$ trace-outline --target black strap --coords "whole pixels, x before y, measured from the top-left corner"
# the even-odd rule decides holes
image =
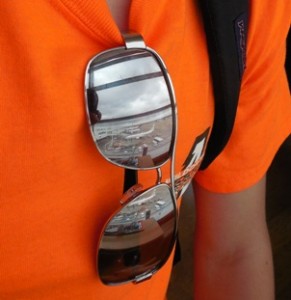
[[[124,193],[130,188],[138,182],[138,174],[136,170],[124,169],[124,182],[123,191]]]
[[[241,81],[246,63],[246,42],[248,13],[249,9],[247,0],[199,0],[202,16],[203,16],[210,60],[210,65],[213,83],[215,102],[215,114],[213,127],[206,151],[205,157],[200,168],[205,169],[217,156],[222,151],[230,137],[233,127],[238,103]]]

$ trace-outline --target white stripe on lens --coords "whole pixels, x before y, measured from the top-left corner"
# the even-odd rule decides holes
[[[93,87],[95,87],[113,82],[125,79],[139,76],[153,73],[160,72],[160,68],[156,61],[155,61],[153,57],[150,56],[146,57],[138,57],[137,59],[125,60],[126,61],[121,60],[117,63],[111,65],[107,65],[103,68],[99,68],[94,70],[94,66],[92,73],[92,79]],[[139,66],[137,69],[137,65]]]

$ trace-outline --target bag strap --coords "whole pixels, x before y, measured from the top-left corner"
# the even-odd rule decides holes
[[[242,76],[246,65],[246,50],[247,28],[249,7],[248,0],[199,0],[200,9],[203,17],[209,55],[213,85],[215,102],[215,114],[212,132],[209,139],[204,159],[200,168],[202,170],[208,167],[212,161],[216,158],[226,145],[230,137],[234,123],[237,109],[240,90]]]

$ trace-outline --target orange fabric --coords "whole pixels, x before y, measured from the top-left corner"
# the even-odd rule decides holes
[[[267,170],[278,148],[282,142],[291,131],[291,107],[290,94],[284,67],[286,53],[285,44],[286,36],[290,27],[291,17],[291,1],[276,2],[266,1],[251,1],[251,12],[247,45],[247,67],[244,75],[235,126],[229,143],[222,153],[208,169],[197,174],[196,179],[206,189],[221,193],[236,192],[246,188],[260,179]]]
[[[0,115],[0,299],[164,299],[171,268],[171,260],[149,281],[136,285],[128,284],[116,287],[108,287],[101,284],[95,270],[95,256],[98,239],[104,223],[118,206],[118,200],[122,194],[123,170],[107,163],[98,153],[91,138],[87,123],[83,97],[84,93],[83,87],[85,67],[90,58],[99,52],[122,44],[122,39],[104,1],[41,0],[37,1],[10,0],[0,2],[0,59],[1,69],[0,86],[1,90]],[[212,189],[228,191],[238,190],[255,182],[265,171],[279,145],[290,130],[290,101],[285,79],[281,66],[284,55],[282,43],[290,22],[286,15],[290,4],[276,3],[276,9],[271,9],[267,4],[254,3],[248,54],[248,68],[244,81],[242,97],[237,124],[230,145],[215,165],[198,177],[203,184]],[[213,102],[205,38],[199,13],[192,0],[156,1],[134,0],[131,7],[130,28],[142,34],[147,44],[163,57],[172,77],[176,92],[179,122],[179,127],[176,167],[179,174],[194,140],[211,126],[213,118]],[[269,18],[268,31],[261,38],[259,29],[266,23],[262,20],[266,12],[277,14]],[[155,183],[155,172],[148,172],[140,176],[142,183],[151,184]],[[248,150],[248,139],[257,140],[252,152],[238,154],[235,145]],[[262,162],[258,164],[258,157],[263,157]],[[279,35],[276,28],[283,28]],[[268,86],[275,81],[274,87]]]

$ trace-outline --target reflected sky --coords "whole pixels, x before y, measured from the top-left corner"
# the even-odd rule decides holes
[[[89,70],[89,78],[88,87],[96,92],[98,97],[96,110],[101,113],[101,121],[112,119],[128,117],[153,111],[170,105],[171,101],[167,84],[160,66],[157,61],[150,52],[142,50],[135,50],[127,53],[118,51],[105,56],[98,57],[92,61]]]
[[[152,78],[118,86],[102,90],[97,92],[99,100],[98,109],[102,115],[102,119],[100,120],[112,119],[130,116],[152,111],[166,106],[170,104],[168,89],[163,77]]]

